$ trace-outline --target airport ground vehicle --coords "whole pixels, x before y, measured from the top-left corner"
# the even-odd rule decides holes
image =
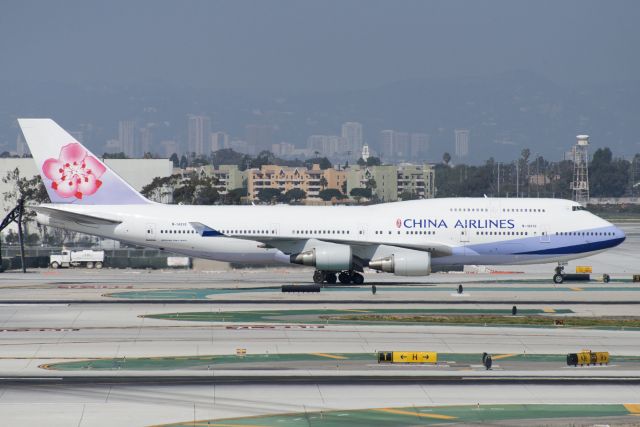
[[[99,269],[103,267],[104,261],[104,251],[82,250],[76,251],[64,250],[59,254],[50,254],[50,267],[56,269],[62,267],[78,267],[83,266],[87,268],[95,268]]]

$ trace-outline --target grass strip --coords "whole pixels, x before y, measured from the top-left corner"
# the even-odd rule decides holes
[[[394,322],[406,323],[439,324],[490,325],[557,326],[555,322],[562,322],[563,327],[591,327],[640,328],[640,318],[634,317],[564,317],[533,315],[535,316],[510,316],[488,315],[413,315],[391,314],[355,314],[351,315],[329,316],[320,316],[331,321],[376,322],[381,322],[385,323]]]

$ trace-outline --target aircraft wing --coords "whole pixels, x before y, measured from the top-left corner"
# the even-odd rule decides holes
[[[298,248],[309,240],[314,240],[331,243],[362,247],[373,246],[383,244],[380,242],[353,241],[332,239],[328,236],[319,238],[311,238],[307,236],[293,237],[262,236],[250,235],[234,235],[227,236],[237,239],[241,239],[261,242],[266,247],[275,248],[280,250],[285,253],[290,253],[295,252]],[[426,242],[419,244],[406,243],[398,244],[385,244],[385,245],[398,247],[408,249],[431,252],[433,257],[447,256],[452,254],[452,248],[448,245],[436,242]],[[204,224],[195,222],[191,222],[191,224],[198,233],[204,237],[226,236],[225,234]]]
[[[113,225],[120,224],[122,220],[111,219],[95,215],[83,214],[60,209],[42,206],[30,206],[29,208],[39,213],[49,216],[51,219],[60,221],[76,223],[82,225]]]

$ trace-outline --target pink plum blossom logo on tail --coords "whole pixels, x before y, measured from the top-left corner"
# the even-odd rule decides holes
[[[42,170],[45,176],[52,181],[50,186],[57,194],[63,198],[67,198],[74,197],[78,199],[91,195],[97,192],[102,185],[101,176],[105,173],[106,169],[95,157],[91,156],[81,144],[74,142],[63,146],[58,159],[50,158],[43,163]]]

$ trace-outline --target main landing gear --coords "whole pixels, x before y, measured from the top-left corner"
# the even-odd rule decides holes
[[[354,271],[348,271],[340,272],[337,276],[335,272],[328,272],[316,270],[313,275],[313,279],[314,283],[320,284],[324,283],[331,284],[335,284],[339,280],[341,284],[354,284],[359,285],[364,283],[364,279],[363,275]]]

